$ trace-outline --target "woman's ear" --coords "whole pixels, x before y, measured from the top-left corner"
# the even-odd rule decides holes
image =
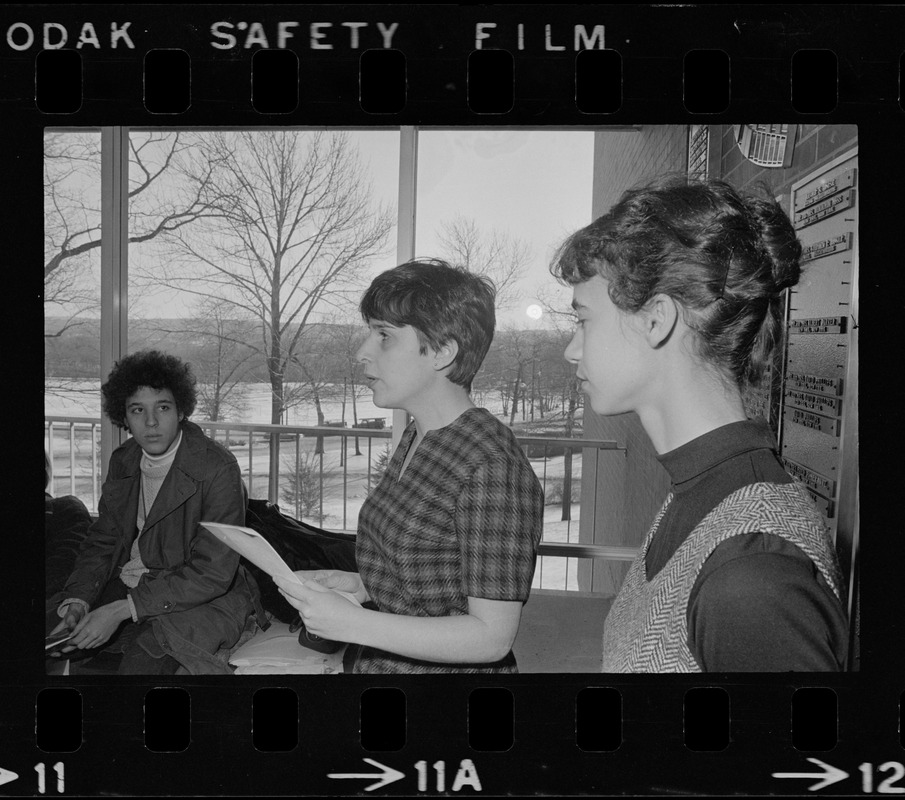
[[[440,347],[440,349],[435,351],[434,366],[434,370],[441,371],[452,366],[457,356],[459,347],[457,340],[451,339]]]
[[[662,347],[671,337],[678,321],[680,312],[676,301],[671,297],[665,294],[656,294],[648,302],[644,308],[641,315],[644,327],[643,334],[648,344],[655,349]]]

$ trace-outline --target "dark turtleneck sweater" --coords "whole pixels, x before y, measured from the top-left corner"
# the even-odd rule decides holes
[[[847,615],[814,563],[798,547],[776,535],[757,533],[735,536],[718,546],[706,561],[690,595],[687,611],[689,648],[703,671],[830,671],[842,669],[847,651]],[[779,461],[771,431],[764,421],[746,420],[719,428],[658,457],[672,479],[673,499],[652,540],[645,562],[647,580],[654,578],[697,525],[724,497],[747,485],[759,482],[789,484],[792,480]]]

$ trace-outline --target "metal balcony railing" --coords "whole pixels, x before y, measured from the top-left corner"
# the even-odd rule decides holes
[[[388,458],[392,430],[376,428],[350,428],[334,426],[299,426],[199,421],[203,431],[235,453],[250,497],[267,498],[293,517],[330,530],[356,531],[358,512],[369,491],[376,485]],[[582,468],[589,458],[599,459],[625,450],[614,441],[518,435],[541,483],[547,500],[543,534],[534,582],[536,587],[579,591],[578,563],[583,560],[630,561],[637,552],[636,548],[596,545],[578,540]],[[45,447],[53,465],[52,494],[72,494],[82,499],[92,512],[96,512],[101,483],[100,419],[49,415],[45,419]]]

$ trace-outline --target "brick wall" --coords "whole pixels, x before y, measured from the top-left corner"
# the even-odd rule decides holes
[[[782,196],[784,207],[788,204],[792,184],[821,165],[826,163],[852,148],[857,142],[857,125],[798,125],[792,163],[788,168],[765,168],[754,164],[744,158],[735,142],[734,125],[716,125],[711,127],[711,164],[718,165],[719,175],[740,190],[753,190],[758,183],[765,182],[774,196]]]
[[[669,126],[641,126],[635,131],[599,131],[595,138],[594,161],[594,186],[592,200],[592,214],[595,219],[606,212],[619,198],[624,191],[638,184],[644,183],[665,172],[679,171],[684,173],[687,167],[687,125]]]

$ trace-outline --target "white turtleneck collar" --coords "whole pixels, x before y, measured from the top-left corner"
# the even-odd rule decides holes
[[[183,437],[183,432],[181,426],[177,436],[167,451],[159,455],[151,455],[142,449],[142,460],[143,466],[154,468],[168,467],[172,464]]]

